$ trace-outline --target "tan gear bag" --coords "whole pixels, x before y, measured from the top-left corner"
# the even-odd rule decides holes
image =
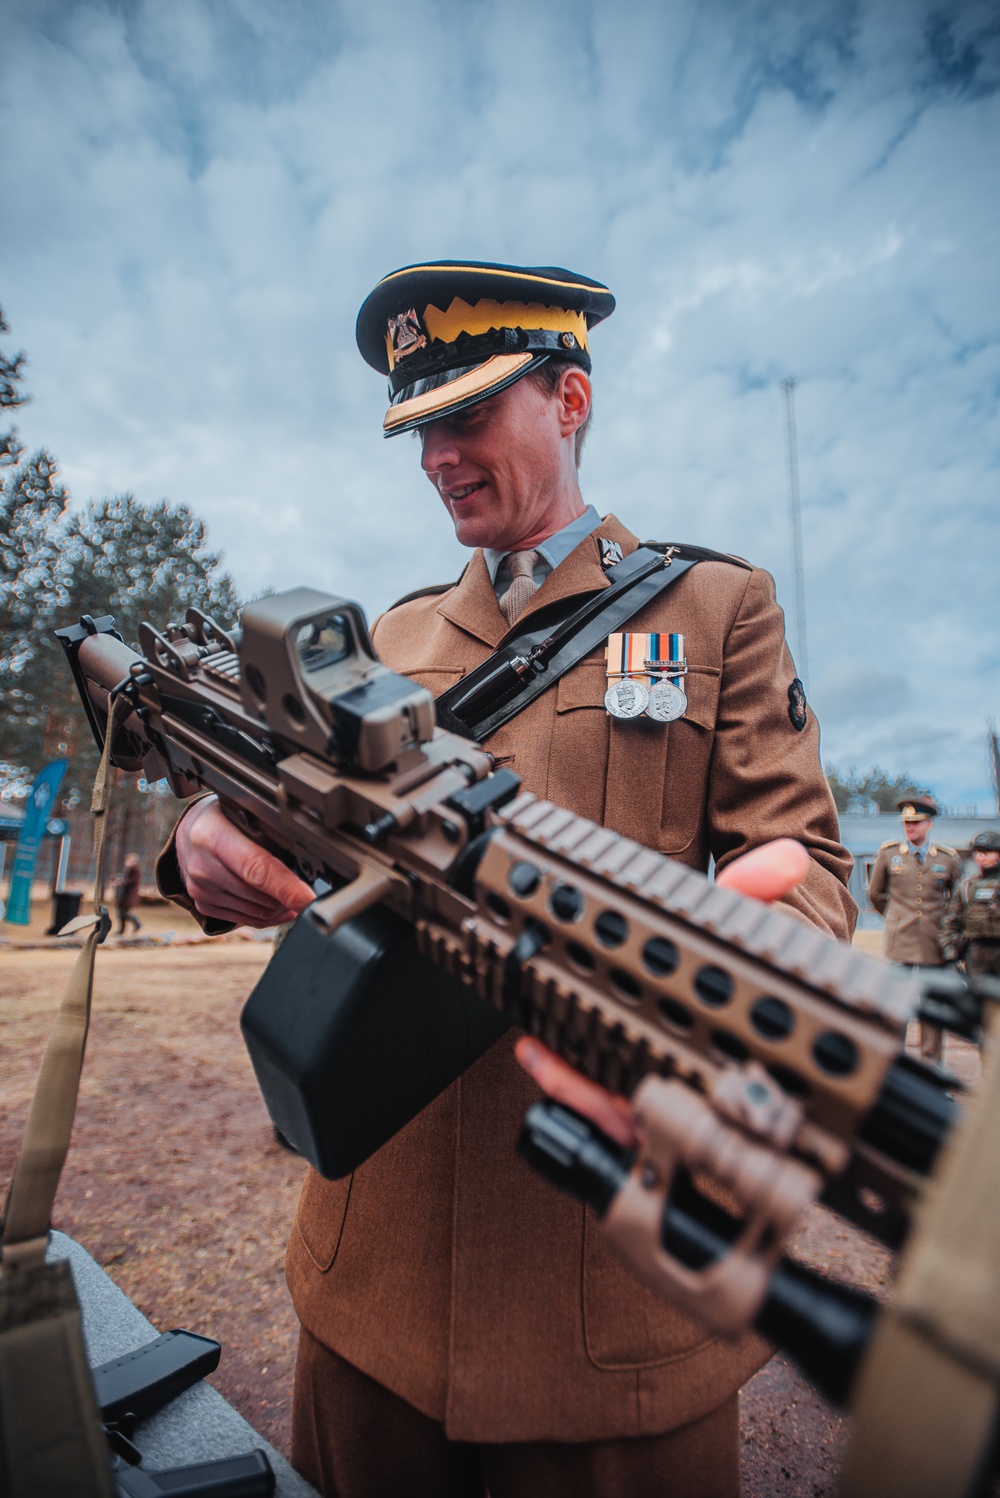
[[[104,904],[106,815],[110,778],[108,749],[117,726],[118,699],[111,699],[105,748],[93,793],[96,864],[94,912],[71,923],[62,934],[91,927],[65,990],[42,1062],[4,1213],[0,1267],[0,1498],[115,1498],[109,1455],[102,1429],[82,1334],[81,1314],[68,1262],[45,1263],[52,1208],[70,1142],[89,1023],[95,954],[110,925]]]

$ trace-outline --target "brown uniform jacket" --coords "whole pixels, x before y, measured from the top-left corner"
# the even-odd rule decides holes
[[[928,843],[922,865],[906,838],[898,842],[890,840],[880,847],[867,891],[874,909],[885,916],[882,952],[891,961],[909,965],[941,966],[946,961],[941,947],[943,917],[952,893],[959,885],[962,877],[962,863],[956,851],[943,845]]]
[[[609,1251],[591,1214],[533,1174],[514,1153],[520,1123],[538,1092],[516,1065],[506,1036],[347,1181],[330,1183],[309,1172],[289,1245],[286,1270],[296,1312],[312,1335],[431,1417],[444,1421],[449,1437],[469,1441],[592,1440],[658,1433],[698,1418],[721,1403],[764,1359],[757,1338],[732,1345],[709,1335],[637,1284]],[[802,839],[814,858],[808,877],[787,903],[838,936],[849,936],[855,911],[845,887],[851,858],[839,844],[834,804],[819,766],[816,722],[797,732],[790,720],[788,686],[795,675],[769,575],[735,564],[702,562],[632,621],[633,630],[682,631],[686,638],[688,711],[678,722],[612,721],[604,711],[605,663],[599,648],[491,738],[488,747],[529,789],[702,870],[781,834]],[[456,588],[393,608],[376,625],[375,641],[385,663],[440,693],[483,660],[507,633],[481,553],[477,552]],[[610,516],[548,578],[523,616],[550,600],[608,586],[599,561],[598,535],[617,541],[628,554],[638,542]]]

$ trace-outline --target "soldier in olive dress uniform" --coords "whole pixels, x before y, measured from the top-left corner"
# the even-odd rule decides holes
[[[952,895],[943,925],[942,946],[946,961],[964,960],[969,976],[1000,976],[1000,831],[988,830],[976,835],[968,852],[979,866],[979,876],[961,882]]]
[[[885,917],[883,953],[889,960],[911,968],[942,967],[949,963],[942,946],[942,925],[947,905],[962,879],[962,862],[955,849],[931,841],[932,820],[939,812],[931,797],[913,794],[896,802],[902,818],[905,837],[902,841],[890,840],[881,845],[871,877],[868,893],[874,909]],[[928,1059],[940,1062],[943,1052],[943,1035],[940,1028],[921,1021],[920,1034],[921,1054]]]

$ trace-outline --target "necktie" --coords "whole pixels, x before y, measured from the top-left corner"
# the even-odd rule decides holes
[[[534,550],[511,552],[505,559],[512,575],[512,581],[504,594],[499,600],[500,609],[509,624],[513,624],[525,607],[537,589],[533,576],[533,568],[539,554]]]

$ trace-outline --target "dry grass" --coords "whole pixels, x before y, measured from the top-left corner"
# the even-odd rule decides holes
[[[286,1452],[296,1322],[283,1280],[283,1249],[304,1169],[301,1160],[277,1146],[239,1034],[237,1016],[271,951],[266,945],[227,943],[172,949],[99,951],[92,1027],[72,1148],[56,1204],[53,1224],[81,1242],[159,1329],[182,1326],[220,1339],[225,1351],[214,1383],[273,1444]],[[0,1070],[4,1078],[4,1103],[0,1126],[0,1181],[9,1177],[47,1031],[75,953],[8,950],[0,953]]]

